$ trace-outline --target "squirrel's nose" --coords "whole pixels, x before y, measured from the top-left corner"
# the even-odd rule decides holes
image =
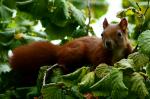
[[[111,41],[106,41],[105,43],[105,47],[109,49],[111,49],[112,48]]]

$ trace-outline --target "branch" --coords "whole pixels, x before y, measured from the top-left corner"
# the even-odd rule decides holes
[[[88,14],[89,18],[87,26],[87,34],[89,31],[89,29],[91,21],[91,9],[90,11],[91,7],[91,4],[90,6],[91,2],[92,1],[88,0],[88,6],[87,4],[88,10]]]

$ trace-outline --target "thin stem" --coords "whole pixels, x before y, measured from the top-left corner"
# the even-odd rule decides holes
[[[91,2],[92,1],[88,0],[88,6],[87,4],[88,10],[88,16],[89,18],[87,26],[87,34],[89,31],[89,29],[91,21],[91,9],[90,11],[91,7],[91,4],[90,6]]]
[[[13,13],[15,10],[13,10],[7,7],[8,6],[3,6],[4,8]]]
[[[141,8],[137,2],[136,3],[136,4],[138,7],[141,12]]]
[[[59,65],[57,64],[55,64],[53,65],[47,69],[45,73],[44,74],[43,82],[43,86],[47,85],[46,84],[47,72],[54,68],[55,67]]]
[[[16,2],[16,4],[21,5],[25,5],[33,2],[33,0],[29,0],[21,2]]]
[[[144,16],[145,16],[149,8],[149,0],[148,1],[148,6],[146,10],[145,11]]]

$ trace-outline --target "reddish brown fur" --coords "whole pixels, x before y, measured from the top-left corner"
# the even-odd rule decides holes
[[[56,59],[57,61],[57,53],[59,46],[56,46],[48,42],[36,42],[32,43],[28,45],[24,45],[19,47],[15,49],[14,48],[13,55],[10,59],[10,63],[13,69],[17,71],[24,72],[28,71],[29,72],[35,72],[32,70],[36,70],[41,66],[51,64],[53,64],[57,62]]]
[[[14,56],[10,59],[10,63],[12,67],[12,69],[18,71],[26,73],[38,71],[39,67],[44,65],[48,65],[56,63],[60,64],[64,66],[68,69],[71,70],[79,67],[73,67],[76,66],[82,66],[85,64],[91,64],[96,66],[101,63],[106,63],[110,65],[111,65],[122,58],[127,57],[128,54],[131,53],[132,49],[128,40],[126,28],[127,28],[127,21],[123,18],[120,23],[116,25],[109,25],[106,19],[105,20],[103,24],[104,30],[102,39],[100,38],[94,37],[90,37],[88,36],[79,38],[67,43],[62,46],[54,45],[50,43],[46,42],[38,42],[32,43],[28,45],[24,45],[15,49],[13,52]],[[106,43],[109,42],[109,44]],[[122,34],[117,34],[120,33]]]

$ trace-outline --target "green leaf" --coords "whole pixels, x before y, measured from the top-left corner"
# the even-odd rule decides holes
[[[84,99],[83,96],[79,91],[79,90],[78,86],[72,86],[70,91],[69,89],[68,91],[69,95],[74,97],[76,99]],[[69,97],[68,99],[70,99]]]
[[[131,16],[135,14],[137,10],[135,8],[131,7],[128,8],[118,12],[117,15],[118,18],[122,18],[127,16]]]
[[[145,65],[149,62],[149,58],[145,55],[141,53],[137,52],[133,53],[128,56],[128,59],[132,59],[134,63],[134,65],[133,65],[135,70],[137,71],[142,70],[144,66],[147,66]]]
[[[111,72],[109,73],[111,74],[108,74],[95,84],[94,85],[90,87],[93,92],[94,95],[99,96],[107,96],[111,94],[112,98],[115,99],[122,99],[126,97],[127,97],[128,93],[128,89],[125,85],[123,81],[123,71],[116,68],[113,68]]]
[[[30,8],[31,12],[35,17],[36,18],[41,18],[42,16],[46,16],[47,12],[48,14],[48,8],[47,10],[48,4],[48,0],[34,0],[34,2]]]
[[[68,87],[66,86],[62,83],[51,83],[49,84],[45,86],[44,85],[41,91],[43,98],[44,99],[83,99],[83,96],[80,92],[79,94],[78,87],[76,86]]]
[[[139,51],[143,53],[149,57],[150,57],[150,30],[145,30],[147,31],[142,32],[138,39],[139,49]]]
[[[49,8],[50,6],[49,10],[50,14],[49,15],[50,21],[57,26],[61,27],[65,27],[67,24],[70,17],[69,12],[68,5],[66,1],[67,0],[53,0],[55,1],[52,0],[50,1],[49,2]],[[54,8],[53,11],[52,12],[52,7],[53,9],[55,6],[55,10]]]
[[[48,39],[52,40],[57,39],[62,39],[67,36],[72,36],[72,33],[77,29],[78,31],[77,26],[81,25],[79,26],[85,26],[85,17],[83,13],[78,9],[72,5],[72,4],[65,0],[50,0],[48,3],[48,15],[47,15],[45,19],[45,17],[41,19],[42,24],[46,29],[46,31],[48,35]],[[83,30],[79,30],[79,32],[82,31],[82,34],[80,33],[82,35],[87,35],[87,34],[84,30],[83,28]]]
[[[93,94],[97,96],[97,95],[100,96],[107,96],[111,94],[112,98],[115,99],[121,99],[125,98],[128,94],[128,89],[125,85],[123,81],[123,71],[120,70],[116,68],[113,68],[111,72],[95,84],[94,85],[90,87],[93,92]]]
[[[6,68],[8,68],[9,66],[8,66],[9,64],[7,64],[7,65],[6,64],[8,61],[9,60],[9,57],[8,57],[8,50],[7,49],[3,49],[2,47],[0,51],[0,63],[2,65],[2,64],[5,64],[4,66],[6,65]],[[4,47],[5,48],[5,47]],[[3,66],[2,66],[3,67]],[[0,71],[1,71],[1,70]],[[2,70],[3,71],[3,70]]]
[[[12,16],[13,10],[2,4],[0,6],[0,20],[3,21],[10,20],[11,16]],[[1,2],[2,2],[2,1],[1,0]]]
[[[61,84],[55,84],[57,85],[53,84],[52,85],[48,85],[44,86],[43,87],[41,91],[43,98],[44,99],[65,99],[65,95],[62,89],[61,88]]]
[[[61,68],[54,68],[52,71],[50,79],[50,81],[56,83],[61,81],[62,79],[61,78],[63,74],[63,70],[62,72]]]
[[[0,93],[4,93],[10,89],[11,89],[12,86],[16,86],[14,85],[15,79],[13,79],[14,77],[14,73],[11,71],[8,72],[4,72],[0,73]],[[6,68],[8,67],[3,66]],[[4,70],[6,71],[6,69]],[[3,99],[2,97],[1,99]],[[16,77],[16,76],[15,75],[15,77]]]
[[[3,72],[8,72],[12,69],[10,68],[8,63],[1,63],[0,61],[0,74]]]
[[[35,86],[36,87],[31,87],[29,91],[26,96],[27,96],[27,99],[31,98],[32,97],[39,96],[40,94],[40,92],[39,92],[37,87]]]
[[[134,8],[130,9],[132,8],[126,10],[126,16],[131,16],[135,14],[134,10],[137,10]]]
[[[20,87],[15,89],[15,91],[16,97],[20,98],[24,98],[28,99],[32,98],[36,96],[38,96],[37,91],[37,87],[35,86],[31,87]]]
[[[37,82],[37,86],[39,91],[40,91],[42,86],[49,83],[54,83],[61,82],[62,81],[61,77],[63,73],[63,72],[60,67],[57,66],[59,65],[54,65],[50,66],[42,66],[39,71]]]
[[[110,74],[108,74],[100,80],[90,87],[91,90],[94,96],[106,96],[110,95],[112,87],[111,84]]]
[[[137,72],[133,73],[133,75],[131,77],[131,83],[132,87],[131,85],[131,91],[135,93],[140,99],[144,99],[148,94],[149,96],[149,93],[144,82],[144,77],[138,73]]]
[[[111,86],[112,84],[112,90],[111,95],[113,99],[121,99],[125,98],[128,94],[128,89],[125,85],[123,81],[123,72],[122,71],[117,69],[113,69],[110,75],[112,76],[110,76],[112,81]]]
[[[133,60],[131,59],[123,59],[121,60],[113,65],[115,66],[113,67],[117,67],[118,69],[123,70],[124,73],[130,74],[134,72],[133,70],[134,68],[133,69],[134,65]]]
[[[95,73],[98,78],[102,78],[106,76],[106,75],[110,73],[111,69],[111,67],[110,67],[106,64],[101,64],[97,66],[95,70]]]
[[[16,32],[12,29],[7,29],[3,31],[0,31],[0,45],[5,46],[7,46],[11,44],[13,40],[12,40],[14,36],[14,32]]]
[[[35,18],[32,16],[32,14],[29,13],[23,12],[22,11],[18,11],[17,14],[14,20],[16,21],[16,23],[21,25],[27,25],[27,26],[30,26],[34,24],[32,22],[30,23],[29,21],[36,21],[36,20],[33,20]],[[28,21],[27,23],[26,21]],[[24,22],[25,21],[25,22]],[[29,22],[29,23],[28,23]]]
[[[74,30],[71,36],[71,37],[76,38],[83,37],[84,36],[88,36],[87,30],[88,29],[84,27],[80,27],[79,29]]]
[[[37,41],[48,41],[45,39],[40,37],[32,36],[25,34],[24,33],[23,37],[26,41],[30,42]]]
[[[16,0],[3,0],[3,4],[12,9],[15,9],[16,7]]]
[[[91,85],[93,85],[95,81],[95,73],[94,72],[90,72],[83,76],[83,79],[82,77],[81,81],[78,85],[80,90],[83,91],[87,91]]]
[[[63,82],[68,86],[76,86],[87,73],[90,72],[90,68],[88,67],[82,67],[73,72],[69,74],[63,75],[62,76]]]
[[[12,99],[14,98],[17,99],[15,98],[19,99],[23,98],[28,99],[33,99],[33,97],[38,96],[37,91],[37,87],[35,86],[31,87],[21,87],[13,89],[12,88],[8,90],[2,94],[0,94],[0,98],[3,99]]]
[[[78,9],[70,3],[67,3],[71,6],[69,6],[71,11],[71,13],[73,17],[78,23],[78,24],[82,26],[85,25],[85,17],[83,13]]]
[[[88,71],[89,73],[89,67],[82,67],[73,72],[69,74],[63,75],[63,77],[62,75],[63,79],[67,80],[65,79],[71,80],[75,80],[80,79],[80,81],[82,77],[86,74],[87,74]]]
[[[149,78],[150,78],[150,64],[149,62],[146,66],[146,73]]]
[[[107,4],[106,0],[94,0],[90,2],[90,9],[92,17],[97,18],[101,17],[101,16],[107,12],[108,8],[108,2]],[[71,0],[71,4],[72,3],[78,8],[82,10],[84,9],[85,13],[88,14],[88,6],[87,8],[88,4],[86,0]]]
[[[37,80],[37,87],[39,93],[43,85],[43,81],[45,73],[48,67],[49,66],[42,66],[39,71],[39,72]]]
[[[11,99],[15,97],[16,99],[16,94],[14,90],[7,90],[5,93],[1,94],[0,93],[0,98],[3,99]]]
[[[65,38],[63,37],[70,36],[71,36],[73,31],[75,30],[78,25],[77,23],[72,23],[68,24],[64,27],[60,27],[55,25],[56,24],[51,23],[50,24],[48,20],[42,20],[42,26],[43,24],[46,28],[46,30],[45,30],[48,36],[49,41],[50,40],[63,39]]]
[[[93,16],[93,13],[95,18],[99,18],[100,17],[106,13],[107,13],[108,8],[108,4],[106,0],[99,0],[101,1],[98,0],[91,2],[91,7],[92,11],[91,11]],[[101,9],[101,10],[100,11],[100,9]]]

